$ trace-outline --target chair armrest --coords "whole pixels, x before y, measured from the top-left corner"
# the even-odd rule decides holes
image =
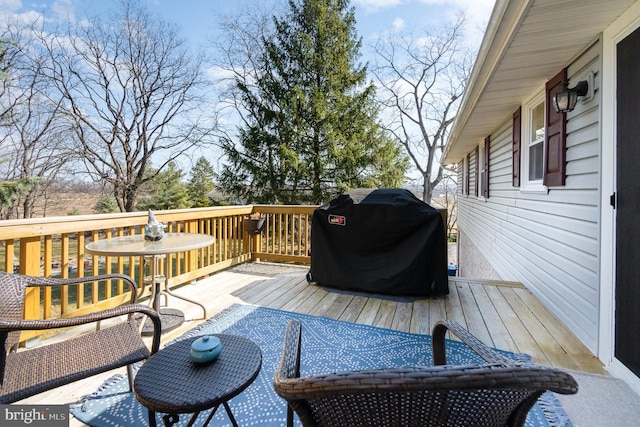
[[[276,371],[276,380],[283,379],[296,378],[300,376],[300,363],[301,341],[301,325],[299,321],[293,320],[288,322],[286,329],[282,352],[279,365]]]
[[[127,285],[128,283],[132,295],[131,296],[130,304],[134,304],[137,302],[138,294],[138,286],[134,280],[130,276],[123,274],[105,274],[94,276],[88,276],[76,278],[49,278],[34,276],[24,276],[28,287],[37,287],[60,286],[86,283],[90,282],[110,280],[123,280]]]
[[[577,384],[571,375],[558,369],[539,365],[479,364],[481,365],[446,365],[427,367],[410,367],[342,372],[289,379],[276,383],[276,392],[282,397],[289,400],[322,398],[336,395],[425,392],[430,391],[470,391],[486,389],[507,389],[550,390],[563,394],[573,394],[577,392]]]
[[[153,321],[154,329],[151,354],[155,353],[159,348],[161,329],[161,322],[159,314],[151,308],[142,304],[127,304],[120,306],[96,312],[73,317],[66,318],[39,320],[17,320],[11,321],[0,319],[0,332],[7,332],[29,330],[41,330],[62,328],[82,325],[112,318],[139,313],[146,315]]]
[[[286,395],[280,394],[282,389],[286,389],[289,380],[294,380],[300,377],[301,339],[301,322],[294,320],[290,320],[287,324],[281,357],[274,378],[274,390],[283,397]],[[294,405],[302,422],[311,422],[313,416],[308,405],[303,402],[298,402],[292,406],[291,404],[287,404],[287,427],[293,427],[293,413]]]
[[[454,321],[447,320],[443,320],[437,322],[433,329],[432,338],[432,345],[434,365],[446,365],[445,342],[445,337],[447,330],[456,335],[459,339],[473,350],[488,363],[512,364],[521,364],[521,363],[502,354],[497,352],[493,349],[483,343],[458,323]]]

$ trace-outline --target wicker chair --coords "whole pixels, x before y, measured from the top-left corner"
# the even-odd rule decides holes
[[[275,391],[288,402],[287,425],[293,425],[293,409],[305,426],[522,426],[529,411],[541,394],[548,390],[564,394],[577,393],[577,383],[569,374],[557,369],[533,364],[516,362],[496,352],[482,343],[455,322],[443,321],[435,325],[432,340],[435,367],[408,367],[334,373],[300,378],[301,324],[292,320],[287,326],[282,356],[274,378]],[[474,365],[458,366],[445,365],[445,335],[447,330],[451,331],[481,356],[487,363]]]
[[[0,338],[5,350],[0,352],[0,403],[5,404],[15,402],[74,381],[127,365],[130,387],[132,383],[132,371],[131,364],[146,359],[158,350],[160,339],[160,319],[157,313],[145,305],[137,304],[137,284],[127,275],[113,274],[71,279],[55,279],[27,276],[0,272]],[[50,287],[120,279],[131,287],[131,303],[117,307],[75,317],[46,320],[23,320],[25,293],[27,287]],[[16,351],[21,331],[63,328],[96,322],[127,315],[126,321],[118,322],[113,326],[103,328],[48,345]],[[150,351],[141,337],[138,322],[134,317],[134,313],[143,313],[153,320],[154,330]]]

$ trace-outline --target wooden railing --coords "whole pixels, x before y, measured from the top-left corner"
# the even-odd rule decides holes
[[[260,259],[272,261],[310,263],[311,233],[311,220],[314,209],[318,206],[288,206],[256,205],[253,212],[260,213],[265,219],[265,229],[262,234],[254,236],[251,251],[253,259]]]
[[[159,221],[168,224],[167,232],[190,232],[214,235],[214,243],[210,246],[186,253],[169,254],[160,266],[171,287],[183,284],[239,263],[254,259],[301,263],[309,263],[311,216],[316,206],[297,206],[248,205],[242,206],[204,208],[153,212]],[[9,272],[48,277],[83,277],[112,272],[129,274],[141,285],[149,272],[143,257],[109,257],[89,256],[84,249],[88,242],[112,237],[141,233],[148,219],[146,212],[59,217],[0,221],[0,269]],[[129,297],[121,285],[111,286],[104,283],[94,283],[84,286],[71,286],[54,295],[48,288],[41,296],[40,289],[32,288],[27,291],[25,319],[64,317],[118,305]],[[243,219],[253,213],[259,213],[266,219],[263,234],[251,236],[243,230]],[[23,339],[30,338],[23,333]]]

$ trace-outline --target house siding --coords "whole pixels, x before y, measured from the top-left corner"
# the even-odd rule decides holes
[[[575,110],[567,115],[566,186],[548,188],[548,194],[522,191],[512,185],[512,122],[510,116],[491,133],[489,185],[490,197],[486,199],[476,197],[475,188],[470,188],[469,195],[458,194],[458,224],[460,231],[460,274],[468,277],[485,278],[482,274],[497,274],[501,280],[520,281],[526,286],[596,354],[598,349],[600,225],[600,172],[601,164],[599,82],[602,48],[599,39],[586,48],[584,52],[569,65],[568,74],[572,86],[594,72],[594,97],[587,104],[579,100]],[[471,164],[471,187],[475,184],[475,164]]]

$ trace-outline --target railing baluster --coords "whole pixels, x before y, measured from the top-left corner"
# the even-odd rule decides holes
[[[45,235],[44,238],[44,249],[43,260],[44,264],[43,269],[43,277],[51,277],[52,273],[52,256],[53,244],[51,235]],[[52,291],[50,287],[46,287],[44,290],[43,313],[43,318],[47,319],[52,317]]]
[[[85,248],[84,250],[85,243],[84,232],[77,232],[77,249],[76,253],[77,265],[77,277],[85,277],[85,272],[84,262]],[[77,290],[76,307],[79,309],[84,307],[84,285],[80,284],[79,285],[75,285]]]
[[[69,277],[69,234],[64,232],[61,236],[61,277],[65,278]],[[67,313],[70,311],[69,306],[69,285],[61,286],[60,295],[60,304],[61,316]]]

